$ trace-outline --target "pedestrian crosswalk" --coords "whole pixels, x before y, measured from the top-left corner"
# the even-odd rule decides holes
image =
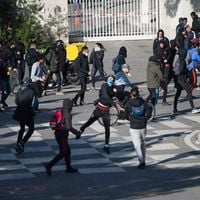
[[[72,165],[78,168],[80,174],[117,173],[125,173],[128,168],[137,166],[138,162],[129,133],[129,125],[127,121],[123,121],[120,126],[113,126],[111,129],[111,137],[110,139],[111,153],[106,155],[102,150],[105,138],[103,126],[96,122],[86,129],[81,139],[76,140],[71,133],[69,140],[72,152]],[[195,155],[193,151],[184,152],[182,144],[171,138],[174,137],[187,137],[189,132],[190,134],[194,128],[194,124],[198,128],[200,123],[199,116],[188,116],[190,115],[172,120],[163,120],[148,124],[148,134],[146,138],[147,144],[147,166],[160,166],[170,168],[184,168],[193,166],[200,167],[198,155]],[[45,174],[43,163],[50,160],[59,150],[52,131],[48,129],[49,125],[48,123],[36,124],[36,130],[25,147],[25,152],[21,154],[16,154],[14,147],[16,140],[16,135],[11,134],[10,140],[8,145],[0,148],[0,160],[1,164],[0,169],[0,181],[17,179],[32,178],[37,176],[41,173]],[[19,128],[17,125],[9,124],[4,127],[4,132],[0,132],[1,142],[2,144],[8,138],[4,136],[12,131],[17,132]],[[64,160],[53,168],[53,173],[65,170]],[[85,122],[83,121],[78,121],[79,126]],[[185,142],[187,143],[188,138]]]

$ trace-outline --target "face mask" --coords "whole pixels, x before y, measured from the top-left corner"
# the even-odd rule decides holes
[[[94,50],[96,51],[100,51],[101,50],[100,47],[95,47]]]
[[[90,54],[87,52],[83,53],[87,56]]]
[[[107,82],[108,86],[112,86],[113,84],[113,80],[108,79]]]

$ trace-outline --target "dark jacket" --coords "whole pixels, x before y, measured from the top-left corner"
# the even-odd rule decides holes
[[[168,38],[164,36],[164,31],[163,30],[159,30],[157,33],[157,38],[154,40],[153,45],[153,55],[157,56],[156,55],[158,51],[159,46],[160,48],[159,44],[160,46],[160,40],[165,41],[163,42],[166,44],[166,48],[169,48],[169,42]],[[158,35],[160,31],[161,32],[163,33],[163,37],[160,39],[159,39]]]
[[[178,76],[182,75],[186,75],[188,71],[187,69],[187,65],[185,59],[187,56],[187,50],[183,48],[184,49],[179,49],[178,53],[179,53],[180,66],[179,70],[180,68],[180,75]]]
[[[17,62],[15,53],[16,49],[14,48],[6,48],[5,53],[6,60],[7,64],[8,67],[17,68]]]
[[[149,60],[147,68],[147,87],[150,88],[158,88],[160,85],[163,75],[162,75],[160,62],[158,62],[155,56],[153,56],[149,58]]]
[[[80,77],[88,77],[89,70],[89,66],[88,57],[82,53],[78,56],[78,57],[76,61],[75,62],[77,73],[79,78]]]
[[[57,51],[53,48],[50,48],[48,52],[45,57],[46,57],[47,63],[47,69],[51,71],[52,72],[58,72],[60,70],[58,64],[58,55]]]
[[[126,105],[125,110],[125,114],[126,118],[130,121],[130,128],[135,129],[141,129],[146,128],[148,119],[151,115],[152,111],[150,106],[139,96],[135,98],[130,98]],[[143,116],[136,116],[132,115],[132,107],[137,107],[142,105],[143,103],[145,108]]]
[[[63,130],[59,131],[55,131],[55,134],[59,134],[63,135],[64,134],[68,136],[69,132],[69,131],[76,135],[78,135],[79,132],[75,129],[73,128],[72,123],[72,115],[71,113],[73,105],[73,101],[72,100],[67,98],[68,99],[64,99],[63,104],[63,111],[62,109],[63,113],[64,125],[65,127],[63,132]]]
[[[125,57],[126,59],[127,55],[127,49],[125,47],[121,47],[119,50],[118,56],[117,57],[119,65],[121,66],[126,63]]]
[[[185,40],[184,41],[184,48],[188,50],[188,49],[192,48],[192,40],[194,37],[194,33],[191,31],[187,33],[186,36]]]
[[[34,114],[32,106],[32,102],[34,97],[34,93],[31,87],[23,87],[18,90],[18,91],[15,98],[15,103],[17,106],[17,107],[13,116],[14,119],[18,121],[27,122],[33,119]]]
[[[8,80],[9,78],[9,74],[5,55],[5,50],[2,48],[0,48],[0,80]]]
[[[93,64],[93,67],[97,69],[99,68],[103,68],[103,64],[104,52],[103,50],[97,51],[95,51],[93,50],[90,56],[89,60],[89,64]]]
[[[193,19],[192,24],[191,30],[195,32],[195,34],[198,34],[200,31],[200,22],[198,16],[199,15],[195,15]]]
[[[61,70],[65,67],[66,61],[66,52],[63,46],[62,45],[58,45],[57,50],[57,64],[59,69]]]
[[[38,53],[35,48],[29,48],[26,54],[25,59],[26,62],[29,67],[33,67],[32,66],[38,59],[37,60],[38,56]]]
[[[184,45],[185,37],[181,31],[183,30],[181,29],[182,30],[178,32],[175,39],[176,45],[178,49],[180,48],[184,48]]]
[[[102,104],[106,106],[107,106],[111,107],[114,103],[113,104],[113,99],[112,99],[115,95],[113,91],[113,86],[108,86],[108,84],[107,83],[103,83],[99,92],[99,99],[98,101]]]

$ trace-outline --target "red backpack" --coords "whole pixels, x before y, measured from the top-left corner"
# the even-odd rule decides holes
[[[63,129],[64,125],[63,115],[63,111],[61,109],[57,109],[59,110],[54,111],[50,119],[49,123],[52,130],[59,130]]]

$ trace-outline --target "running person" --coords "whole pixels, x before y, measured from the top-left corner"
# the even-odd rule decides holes
[[[80,132],[83,133],[87,127],[88,127],[92,124],[99,118],[101,117],[102,118],[105,129],[105,144],[103,149],[108,155],[110,152],[109,142],[110,138],[110,113],[109,111],[110,107],[114,105],[113,99],[112,98],[114,97],[116,90],[115,92],[114,83],[115,79],[113,75],[109,75],[107,79],[107,82],[102,84],[101,88],[99,92],[99,98],[96,103],[96,107],[88,121],[83,124],[80,128]]]

